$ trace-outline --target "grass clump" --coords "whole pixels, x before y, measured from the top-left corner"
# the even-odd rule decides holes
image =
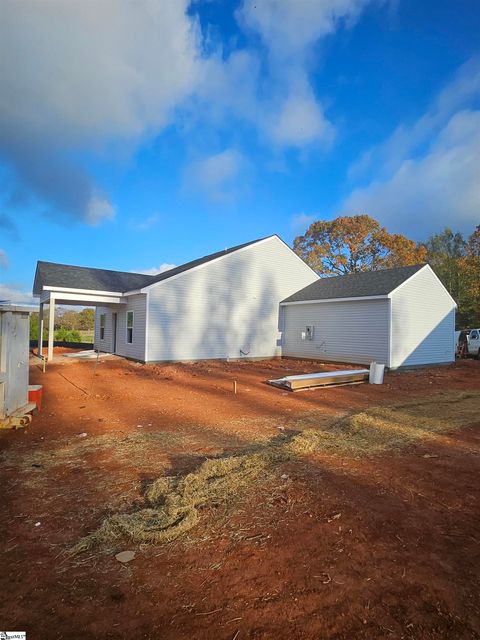
[[[264,472],[283,459],[281,449],[273,447],[261,452],[233,457],[207,460],[196,470],[179,479],[171,478],[159,478],[150,485],[145,494],[148,507],[132,513],[114,515],[104,520],[99,529],[80,541],[73,552],[80,552],[102,543],[112,543],[125,536],[135,543],[157,544],[170,542],[192,528],[199,521],[199,507],[220,502],[224,503],[245,491]]]

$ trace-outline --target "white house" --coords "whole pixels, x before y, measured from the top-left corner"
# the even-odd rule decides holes
[[[453,335],[455,327],[455,302],[428,264],[411,266],[320,279],[282,301],[282,354],[286,356],[303,357],[334,361],[367,364],[373,361],[386,364],[390,368],[452,362],[455,358]]]
[[[265,358],[283,355],[367,364],[374,360],[392,367],[449,362],[454,359],[453,342],[455,303],[428,265],[421,265],[322,279],[277,236],[273,235],[206,256],[154,276],[42,262],[38,262],[33,292],[40,297],[40,322],[43,327],[43,306],[49,303],[49,358],[53,357],[53,312],[56,304],[78,304],[96,307],[95,334],[95,349],[146,362],[212,359]]]
[[[40,314],[43,319],[43,305],[51,303],[49,321],[53,333],[53,309],[56,304],[80,304],[96,306],[95,349],[147,362],[155,361],[242,358],[267,358],[281,355],[281,334],[279,326],[279,304],[281,300],[318,279],[317,274],[308,266],[278,236],[273,235],[203,257],[155,276],[38,262],[33,294],[40,296]],[[54,357],[52,340],[49,358]]]

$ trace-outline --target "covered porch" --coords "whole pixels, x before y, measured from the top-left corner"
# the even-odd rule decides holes
[[[101,307],[107,306],[113,308],[123,309],[126,305],[126,300],[121,292],[89,290],[63,287],[51,287],[45,286],[43,291],[40,296],[39,307],[38,348],[38,354],[42,356],[43,344],[43,331],[46,326],[48,332],[47,361],[53,360],[54,344],[55,320],[55,310],[58,305],[64,306]]]

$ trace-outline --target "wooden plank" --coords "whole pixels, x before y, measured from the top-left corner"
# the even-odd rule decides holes
[[[367,381],[369,377],[369,370],[349,370],[345,371],[325,372],[321,374],[304,375],[298,376],[290,376],[280,379],[267,381],[270,385],[293,391],[317,387],[330,386],[353,383],[359,383]]]
[[[289,381],[300,381],[304,380],[328,378],[341,377],[351,374],[369,373],[368,369],[351,369],[347,370],[341,370],[321,372],[319,373],[302,374],[290,376],[285,376],[284,380]]]
[[[343,375],[327,376],[323,376],[320,378],[316,377],[312,378],[305,378],[301,380],[287,380],[287,384],[290,388],[295,389],[310,387],[330,385],[331,384],[337,384],[345,382],[363,381],[368,378],[368,372],[352,373],[349,372]]]

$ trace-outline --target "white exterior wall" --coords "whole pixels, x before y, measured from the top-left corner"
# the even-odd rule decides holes
[[[317,279],[317,275],[277,237],[273,237],[230,254],[153,286],[149,288],[147,361],[241,358],[243,350],[245,356],[261,358],[281,355],[281,333],[279,329],[279,302]]]
[[[108,307],[96,307],[95,315],[94,334],[94,349],[105,352],[112,353],[113,351],[113,332],[112,309]],[[104,339],[100,340],[100,315],[105,313],[106,317]]]
[[[455,361],[454,344],[455,316],[455,303],[429,266],[427,266],[418,272],[391,294],[392,313],[391,326],[392,336],[391,367],[410,366],[450,362]]]
[[[122,310],[117,312],[117,343],[116,354],[135,359],[144,361],[146,360],[145,353],[146,317],[146,305],[147,297],[145,293],[136,295],[128,296],[127,300],[127,304]],[[126,321],[127,311],[134,310],[133,342],[130,344],[126,342]]]
[[[117,317],[116,354],[138,360],[145,361],[146,308],[146,302],[147,298],[146,294],[129,295],[126,299],[126,304],[118,307],[97,307],[95,317],[94,348],[111,353],[113,353],[113,327],[114,325],[113,314],[117,312]],[[128,310],[134,310],[133,342],[130,345],[126,340],[126,316]],[[103,342],[100,338],[100,314],[106,313],[105,336]]]
[[[284,326],[283,335],[283,355],[295,357],[314,358],[323,360],[364,364],[368,364],[373,361],[388,364],[389,348],[389,299],[384,299],[370,300],[326,302],[282,305]],[[313,340],[301,339],[307,325],[313,325],[314,331]]]

